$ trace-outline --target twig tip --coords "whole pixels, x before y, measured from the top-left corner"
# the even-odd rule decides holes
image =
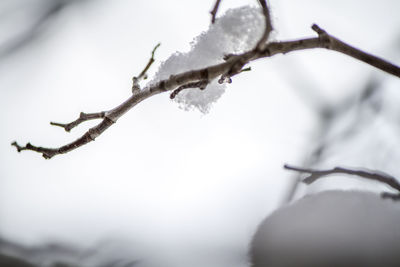
[[[327,33],[324,31],[326,30],[321,29],[318,25],[314,23],[311,27],[313,31],[314,31],[319,35]]]

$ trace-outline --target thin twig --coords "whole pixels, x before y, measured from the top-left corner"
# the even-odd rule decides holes
[[[324,30],[317,25],[313,23],[312,28],[317,33],[321,39],[326,39],[327,49],[333,50],[347,55],[357,59],[375,67],[393,75],[400,77],[400,68],[397,66],[383,59],[373,55],[360,50],[345,43],[329,34]]]
[[[11,145],[16,147],[17,151],[20,152],[24,150],[28,150],[35,151],[42,154],[45,159],[49,159],[55,155],[59,154],[59,153],[58,149],[47,148],[39,147],[34,146],[29,143],[26,144],[26,146],[20,146],[15,140]]]
[[[77,126],[81,123],[89,120],[98,119],[104,118],[105,114],[104,110],[103,112],[93,113],[87,113],[81,112],[79,118],[74,121],[65,124],[61,123],[54,122],[50,122],[50,124],[54,126],[58,126],[64,128],[65,131],[70,132],[70,130]]]
[[[171,75],[168,79],[163,80],[155,84],[151,84],[141,90],[134,90],[133,94],[123,103],[111,110],[104,112],[103,121],[96,126],[92,128],[85,134],[73,142],[55,149],[47,149],[51,151],[58,151],[53,153],[43,152],[45,148],[35,149],[36,147],[27,145],[24,150],[31,150],[42,153],[44,157],[49,158],[55,155],[68,152],[88,143],[101,134],[129,110],[142,101],[154,95],[168,91],[174,90],[183,85],[204,80],[210,81],[222,75],[228,77],[241,72],[243,66],[254,60],[269,57],[278,54],[284,54],[295,51],[302,50],[320,48],[324,48],[340,52],[352,57],[360,60],[398,77],[400,77],[400,68],[382,59],[364,52],[348,45],[325,32],[316,25],[312,28],[318,32],[319,37],[315,38],[302,39],[293,41],[277,42],[271,42],[266,44],[264,48],[260,50],[257,46],[253,49],[244,53],[230,56],[225,62],[199,69],[183,72],[175,75]]]
[[[151,57],[148,62],[147,64],[140,74],[136,78],[136,76],[132,78],[133,83],[132,86],[132,92],[136,90],[140,90],[139,82],[143,80],[147,79],[147,72],[155,60],[154,58],[155,52],[157,49],[161,44],[162,43],[158,43],[153,49],[151,53]]]
[[[265,0],[258,0],[262,8],[262,10],[265,20],[265,27],[264,32],[261,38],[257,44],[257,49],[260,50],[264,49],[265,46],[269,36],[273,29],[269,11],[268,6]]]
[[[177,94],[179,94],[182,90],[190,88],[199,88],[200,90],[204,90],[208,84],[210,82],[207,80],[201,80],[201,81],[189,83],[181,86],[173,91],[170,95],[170,99],[174,99],[175,98]]]
[[[221,0],[216,0],[215,4],[213,8],[210,12],[211,16],[212,14],[211,23],[214,24],[215,22],[216,16]]]
[[[153,49],[151,53],[151,59],[150,57],[149,61],[145,67],[142,71],[137,78],[140,79],[142,78],[147,79],[145,78],[144,78],[148,70],[154,61],[155,61],[154,56],[157,49],[161,44],[162,43],[158,43]]]
[[[345,174],[358,176],[363,178],[380,182],[388,185],[394,189],[400,194],[400,184],[395,177],[392,176],[383,172],[378,171],[364,170],[357,170],[340,167],[336,167],[332,169],[326,170],[317,170],[308,168],[304,168],[296,167],[285,164],[284,167],[285,169],[310,174],[306,178],[301,181],[307,184],[311,184],[319,179],[324,178],[330,175],[337,174]],[[383,196],[387,196],[391,193],[387,193]]]

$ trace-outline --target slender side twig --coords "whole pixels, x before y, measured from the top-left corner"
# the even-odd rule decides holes
[[[392,194],[386,192],[382,194],[383,197],[394,198],[400,197],[400,184],[395,177],[392,176],[383,172],[378,171],[364,170],[357,170],[340,167],[336,167],[332,169],[326,170],[318,170],[307,168],[303,168],[292,166],[285,164],[284,167],[285,169],[310,174],[301,181],[307,184],[310,184],[322,178],[324,178],[330,175],[337,174],[341,174],[354,175],[363,178],[380,182],[385,184],[391,187],[396,190],[399,194]]]
[[[261,50],[264,49],[265,46],[269,36],[273,29],[269,10],[267,4],[265,0],[258,0],[262,8],[262,10],[265,20],[265,27],[264,32],[261,38],[257,44],[257,49]]]
[[[90,129],[82,136],[73,142],[58,148],[45,148],[28,145],[24,147],[20,147],[19,151],[26,150],[32,150],[41,153],[46,158],[50,158],[58,154],[66,153],[86,144],[100,135],[123,115],[140,102],[154,95],[177,89],[183,85],[204,80],[211,81],[219,76],[224,76],[231,77],[231,75],[240,73],[244,65],[252,61],[273,56],[277,54],[284,54],[295,51],[319,48],[324,48],[340,52],[357,59],[396,76],[400,78],[400,68],[397,66],[375,56],[369,54],[350,46],[330,35],[316,25],[313,25],[313,29],[319,34],[319,37],[303,39],[293,41],[275,42],[267,43],[264,48],[260,50],[257,46],[252,50],[239,54],[230,56],[225,62],[199,69],[183,72],[175,75],[171,75],[168,79],[162,80],[155,84],[151,84],[140,90],[135,90],[129,98],[118,106],[108,111],[105,111],[103,119],[98,125]],[[13,144],[18,148],[17,143]]]
[[[196,82],[189,83],[181,86],[173,91],[170,95],[170,99],[174,99],[175,98],[177,94],[179,94],[182,90],[190,88],[199,88],[200,90],[204,90],[208,84],[210,82],[206,79],[204,80],[203,80]]]
[[[140,87],[139,82],[143,80],[147,79],[147,72],[155,60],[154,57],[155,53],[157,49],[161,44],[162,43],[158,43],[153,49],[151,53],[151,57],[148,62],[147,64],[140,74],[136,78],[136,76],[132,78],[133,83],[132,86],[132,92],[137,91],[135,90],[140,90]]]
[[[216,0],[215,4],[213,8],[210,12],[211,16],[212,16],[211,21],[212,24],[216,23],[215,22],[216,16],[221,0]]]
[[[58,126],[64,128],[65,131],[70,132],[71,130],[72,129],[77,126],[81,123],[89,120],[98,119],[104,118],[105,114],[105,113],[103,110],[102,112],[94,113],[87,113],[81,112],[79,117],[76,120],[69,123],[65,123],[50,122],[50,124],[54,126]]]

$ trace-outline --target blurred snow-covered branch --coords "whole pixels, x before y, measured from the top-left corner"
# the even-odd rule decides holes
[[[395,177],[380,171],[376,171],[355,169],[346,168],[340,167],[336,167],[332,169],[326,170],[319,170],[307,168],[302,168],[289,165],[285,163],[284,167],[285,169],[295,171],[302,173],[308,173],[309,175],[301,181],[307,184],[311,184],[320,179],[332,175],[337,174],[341,174],[354,175],[363,178],[380,182],[386,184],[394,189],[399,193],[395,194],[386,192],[382,193],[382,197],[396,199],[394,200],[400,199],[400,184]]]

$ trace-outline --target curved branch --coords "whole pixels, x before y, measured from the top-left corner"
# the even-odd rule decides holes
[[[399,193],[395,194],[388,193],[386,192],[382,194],[383,197],[396,199],[396,198],[400,197],[400,184],[396,178],[390,175],[380,171],[362,170],[357,170],[346,168],[340,167],[336,167],[332,169],[326,170],[317,170],[308,168],[304,168],[296,167],[285,164],[284,167],[285,169],[304,173],[308,173],[309,175],[301,181],[307,184],[311,184],[316,181],[322,178],[326,178],[328,176],[336,174],[342,174],[353,175],[370,180],[378,181],[387,185],[394,189]]]
[[[199,88],[200,90],[204,90],[208,84],[210,82],[206,79],[204,80],[203,80],[196,82],[189,83],[181,86],[173,91],[170,95],[170,99],[174,99],[182,90],[192,88]]]
[[[257,49],[260,50],[264,49],[269,36],[273,29],[269,10],[267,4],[265,0],[258,0],[262,8],[262,10],[265,20],[265,27],[263,35],[257,44]]]
[[[357,59],[384,71],[395,76],[400,77],[400,68],[397,66],[383,59],[355,48],[330,35],[324,30],[317,25],[313,23],[312,28],[315,32],[317,32],[320,38],[325,40],[327,44],[327,49],[333,50],[347,55]]]
[[[277,42],[267,43],[264,48],[260,49],[258,45],[252,50],[236,55],[230,55],[225,62],[200,69],[192,70],[174,75],[155,84],[151,84],[141,90],[134,90],[133,94],[123,103],[111,110],[104,112],[103,121],[91,129],[81,137],[69,144],[56,148],[46,148],[29,145],[21,147],[13,143],[19,152],[23,150],[32,150],[41,153],[46,158],[50,158],[58,154],[66,153],[88,143],[105,131],[109,127],[134,106],[151,96],[173,90],[181,86],[206,80],[211,81],[219,76],[224,79],[242,72],[243,66],[254,60],[269,57],[278,54],[284,54],[295,51],[318,48],[324,48],[340,52],[357,59],[396,76],[400,78],[400,68],[397,66],[377,57],[352,47],[330,35],[316,25],[313,25],[313,29],[318,33],[319,37],[315,38],[302,39],[293,41]],[[65,127],[59,124],[57,126]]]

